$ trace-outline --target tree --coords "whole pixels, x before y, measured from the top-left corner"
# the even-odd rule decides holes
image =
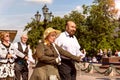
[[[114,44],[114,38],[113,33],[114,35],[114,29],[115,31],[116,27],[118,27],[115,19],[115,15],[117,12],[116,8],[115,10],[115,5],[114,0],[94,0],[93,5],[89,6],[89,7],[84,5],[83,7],[84,9],[84,14],[88,14],[86,22],[86,24],[88,27],[89,35],[90,37],[91,47],[93,46],[94,51],[101,48],[102,49],[106,49],[104,48],[108,49],[109,48],[113,49],[115,45]]]
[[[65,27],[66,21],[71,20],[75,22],[77,26],[77,30],[76,34],[75,34],[82,48],[85,48],[89,54],[94,55],[93,53],[97,53],[97,50],[101,48],[102,49],[106,49],[110,48],[114,50],[117,49],[119,49],[120,45],[120,31],[116,31],[120,24],[118,20],[116,20],[115,15],[116,17],[117,10],[115,9],[115,5],[114,0],[94,0],[93,4],[89,6],[83,5],[83,12],[81,13],[77,11],[70,11],[72,12],[66,15],[62,18],[58,16],[53,18],[52,21],[47,24],[47,27],[52,27],[59,30],[64,31],[65,29]],[[43,27],[44,23],[42,22],[37,23],[34,18],[33,20],[32,18],[32,22],[28,23],[25,27],[25,30],[28,30],[28,34],[29,38],[28,43],[34,47],[37,45],[39,40],[43,38],[42,37],[44,29]]]
[[[52,28],[57,29],[63,31],[65,29],[65,25],[66,23],[64,19],[60,17],[56,16],[58,17],[54,17],[51,22],[49,22],[48,26],[50,27],[54,27]]]
[[[43,25],[45,25],[41,22],[38,22],[34,19],[32,17],[32,22],[28,23],[25,27],[24,31],[28,31],[28,33],[27,33],[29,38],[28,39],[28,44],[30,44],[32,49],[34,49],[38,43],[40,39],[42,39],[43,32],[44,30]]]

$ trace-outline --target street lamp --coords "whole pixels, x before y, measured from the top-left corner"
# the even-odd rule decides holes
[[[46,5],[47,4],[45,4],[42,9],[44,18],[44,28],[46,28],[47,22],[50,22],[51,21],[51,17],[53,17],[52,12],[49,13],[48,10],[49,10]]]
[[[47,4],[45,4],[42,9],[44,17],[44,21],[45,20],[49,22],[53,16],[51,11],[49,14],[48,10],[49,10],[46,5]]]
[[[45,4],[42,9],[43,14],[44,18],[44,26],[43,24],[44,29],[46,29],[47,23],[51,21],[53,16],[52,13],[53,12],[48,12],[49,9],[47,8],[46,4]],[[40,22],[41,15],[41,13],[40,15],[38,10],[36,14],[35,13],[35,18],[38,24],[39,20]]]
[[[37,13],[35,15],[36,21],[39,22],[41,17],[41,13],[40,15],[38,10]]]
[[[43,14],[48,13],[48,10],[50,9],[48,9],[46,4],[45,4],[42,9],[43,13]]]
[[[48,20],[49,21],[51,21],[54,16],[53,17],[52,12],[50,12],[49,15],[50,16]]]

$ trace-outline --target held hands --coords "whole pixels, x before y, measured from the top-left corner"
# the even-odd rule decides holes
[[[82,59],[83,57],[83,55],[78,56]]]
[[[16,58],[18,57],[14,54],[7,54],[7,58]]]
[[[7,54],[7,58],[12,58],[12,54]]]
[[[60,65],[61,65],[61,60],[59,58],[59,57],[55,59],[57,64]]]
[[[28,56],[25,56],[24,59],[27,60],[28,60]]]
[[[83,56],[81,54],[79,57],[80,62],[81,61],[82,61]]]
[[[5,57],[10,58],[17,58],[17,56],[13,54],[7,54],[7,56]],[[28,60],[28,58],[29,57],[25,56],[24,59]]]

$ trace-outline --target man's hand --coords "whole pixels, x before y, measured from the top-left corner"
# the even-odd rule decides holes
[[[81,54],[79,57],[78,55],[78,59],[77,62],[80,62],[81,61],[83,56]]]
[[[78,57],[82,58],[84,56],[81,55]]]
[[[79,56],[80,60],[81,61],[82,61],[83,55],[81,55]]]
[[[23,59],[28,60],[28,56],[24,56],[26,57]]]

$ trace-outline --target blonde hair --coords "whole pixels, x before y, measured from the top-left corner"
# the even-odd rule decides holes
[[[2,42],[5,36],[5,34],[9,34],[9,32],[1,32],[0,35],[0,39]]]

